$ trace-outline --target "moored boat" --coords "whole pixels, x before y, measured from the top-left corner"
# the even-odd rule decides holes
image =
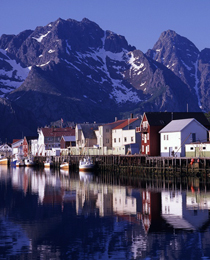
[[[44,167],[46,168],[50,168],[53,167],[53,162],[49,159],[47,159],[44,163]]]
[[[2,156],[0,159],[0,165],[8,165],[8,159],[7,158]]]
[[[35,162],[30,158],[26,158],[24,162],[25,166],[28,167],[35,166]]]
[[[93,170],[95,166],[92,159],[90,157],[86,157],[84,158],[79,161],[79,171],[93,171]]]
[[[65,161],[60,164],[60,169],[64,170],[65,168],[65,170],[69,169],[69,163]]]
[[[16,167],[21,167],[25,166],[24,160],[20,159],[21,160],[17,160],[16,163]]]

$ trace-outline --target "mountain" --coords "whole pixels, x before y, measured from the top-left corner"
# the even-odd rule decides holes
[[[186,111],[187,107],[192,111],[200,111],[201,108],[207,110],[208,106],[208,68],[207,49],[201,52],[188,40],[172,31],[164,32],[152,49],[145,54],[128,44],[125,37],[109,31],[104,31],[95,23],[85,18],[80,22],[71,19],[63,20],[59,19],[42,27],[38,27],[34,30],[26,30],[17,35],[2,35],[0,39],[0,95],[2,99],[10,101],[30,113],[37,126],[44,125],[62,118],[66,121],[82,122],[87,121],[108,122],[113,121],[114,117],[126,117],[133,112],[137,117],[145,111]]]
[[[205,49],[200,52],[194,44],[186,38],[179,35],[173,31],[169,30],[162,33],[159,39],[154,46],[152,50],[147,51],[146,55],[156,61],[162,64],[169,69],[187,85],[189,92],[192,97],[197,103],[200,108],[205,111],[209,111],[210,109],[209,97],[210,97],[209,81],[210,71],[210,49]]]

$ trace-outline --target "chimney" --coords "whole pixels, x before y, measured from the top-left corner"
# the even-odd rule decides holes
[[[115,122],[118,120],[116,116],[115,118]]]
[[[130,116],[130,118],[133,118],[133,113],[131,113]]]

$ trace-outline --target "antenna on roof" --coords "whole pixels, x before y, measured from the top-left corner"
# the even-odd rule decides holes
[[[188,111],[188,102],[187,104],[187,113]]]

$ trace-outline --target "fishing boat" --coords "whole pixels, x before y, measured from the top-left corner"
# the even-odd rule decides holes
[[[24,162],[25,166],[28,167],[35,166],[35,163],[32,158],[26,158]]]
[[[95,166],[92,159],[89,157],[85,157],[79,161],[79,171],[91,171],[93,170]]]
[[[69,163],[67,161],[63,161],[60,165],[60,169],[65,170],[65,169],[69,169]]]
[[[8,159],[6,157],[2,156],[0,158],[0,165],[8,165]]]
[[[24,160],[22,159],[20,159],[16,161],[16,167],[24,167],[25,165]]]
[[[46,168],[50,168],[53,167],[53,162],[49,159],[47,159],[44,163],[44,167]]]

